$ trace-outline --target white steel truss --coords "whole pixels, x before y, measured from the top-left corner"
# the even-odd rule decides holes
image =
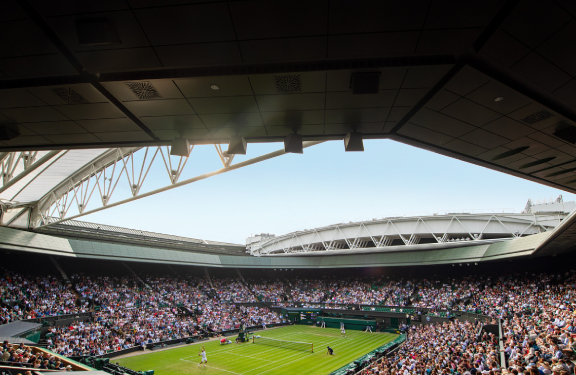
[[[526,235],[538,233],[552,229],[556,224],[551,224],[550,220],[559,222],[564,215],[554,214],[539,215],[529,214],[496,214],[466,215],[462,214],[426,217],[398,218],[338,225],[292,233],[287,235],[272,238],[261,242],[251,244],[247,247],[253,255],[262,255],[282,252],[286,253],[320,251],[324,251],[388,247],[393,245],[394,240],[399,240],[402,245],[419,245],[423,239],[428,240],[424,243],[435,243],[439,244],[466,241],[483,241],[485,235],[489,235],[490,239],[497,239],[516,238]]]
[[[1,183],[0,194],[27,175],[51,159],[59,153],[59,151],[20,151],[16,152],[12,152],[0,153]]]
[[[215,145],[216,151],[224,168],[180,181],[181,175],[193,154],[189,157],[175,156],[170,155],[170,147],[164,146],[145,147],[138,149],[116,149],[111,151],[113,155],[107,155],[108,162],[104,163],[88,165],[84,170],[85,176],[81,178],[75,176],[69,178],[42,198],[33,208],[29,226],[36,227],[47,226],[79,217],[185,185],[223,173],[237,169],[285,154],[284,150],[280,150],[237,163],[233,165],[234,155],[228,155],[222,151],[220,145]],[[163,187],[145,192],[141,191],[153,164],[162,164],[167,174],[167,183]],[[121,186],[129,189],[131,197],[114,201],[115,194]],[[309,147],[321,143],[316,142],[304,142],[304,147]]]

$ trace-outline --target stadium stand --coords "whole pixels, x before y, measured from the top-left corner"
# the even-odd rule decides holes
[[[407,275],[382,277],[352,275],[338,277],[331,275],[315,278],[305,275],[287,275],[283,278],[249,277],[246,284],[239,278],[214,272],[210,280],[198,270],[179,269],[170,275],[158,273],[167,269],[152,271],[149,265],[135,266],[137,277],[121,267],[108,267],[105,277],[92,265],[93,275],[85,272],[89,267],[79,261],[65,263],[64,268],[72,275],[67,286],[60,277],[32,272],[39,263],[47,264],[40,258],[28,257],[30,272],[4,270],[0,283],[1,308],[0,317],[2,324],[22,319],[41,319],[50,315],[90,312],[90,319],[83,321],[73,321],[65,325],[48,327],[42,343],[56,354],[74,358],[100,356],[133,348],[163,346],[170,342],[180,342],[189,337],[198,338],[221,335],[245,325],[250,326],[279,323],[287,319],[270,306],[322,305],[331,308],[358,309],[364,312],[386,312],[446,318],[469,312],[480,313],[502,327],[501,336],[484,329],[481,322],[462,318],[399,326],[400,331],[405,332],[406,341],[391,354],[378,350],[359,361],[363,375],[386,374],[474,374],[480,372],[493,375],[499,372],[519,373],[537,375],[532,369],[538,369],[539,374],[574,374],[574,367],[570,359],[574,357],[576,329],[576,271],[570,270],[569,263],[560,270],[535,272],[528,268],[522,273],[502,272],[504,265],[490,269],[442,278],[425,275],[421,277]],[[4,348],[3,362],[31,362],[30,358],[19,356]],[[83,272],[74,275],[69,267]],[[17,261],[17,256],[5,258]],[[498,347],[502,338],[503,348]]]

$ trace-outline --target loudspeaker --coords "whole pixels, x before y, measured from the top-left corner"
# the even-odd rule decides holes
[[[290,134],[284,138],[284,148],[285,152],[290,153],[296,153],[303,154],[303,152],[302,135],[298,134]]]
[[[359,132],[351,132],[346,135],[344,139],[345,151],[349,152],[350,151],[364,151],[363,143],[362,138],[362,134]]]
[[[227,151],[225,152],[230,155],[233,154],[239,154],[244,155],[246,154],[247,146],[246,140],[241,136],[232,136],[230,140],[229,146]]]
[[[172,155],[185,157],[189,157],[190,153],[190,145],[188,139],[180,137],[176,137],[173,141],[171,148],[170,154]]]

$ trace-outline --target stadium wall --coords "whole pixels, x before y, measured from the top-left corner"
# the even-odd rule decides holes
[[[547,232],[496,243],[454,248],[404,251],[363,254],[329,255],[324,253],[317,256],[260,257],[247,255],[243,256],[221,255],[133,245],[83,239],[70,239],[0,226],[0,249],[79,258],[105,259],[109,260],[187,265],[214,267],[245,268],[327,268],[424,265],[482,262],[507,258],[530,256],[538,246],[546,240],[553,232]]]

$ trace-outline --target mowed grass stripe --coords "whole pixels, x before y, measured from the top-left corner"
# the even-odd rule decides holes
[[[314,344],[314,353],[248,343],[221,346],[218,341],[198,343],[164,351],[120,359],[120,364],[138,371],[154,369],[156,375],[197,374],[211,375],[215,374],[228,375],[232,374],[245,375],[296,374],[310,375],[327,374],[347,364],[394,339],[397,335],[386,333],[366,333],[359,331],[348,331],[346,339],[341,338],[339,329],[324,328],[296,325],[256,332],[255,334],[264,337],[291,341],[310,342]],[[209,367],[197,368],[200,361],[198,354],[203,344],[206,348]],[[336,356],[325,355],[327,344],[334,348]]]

